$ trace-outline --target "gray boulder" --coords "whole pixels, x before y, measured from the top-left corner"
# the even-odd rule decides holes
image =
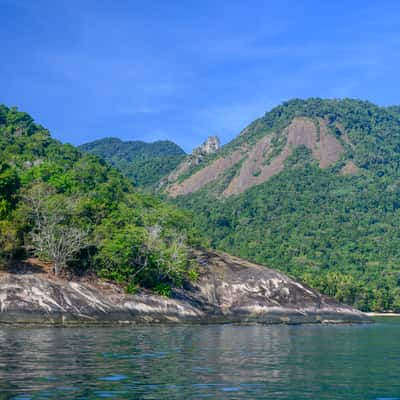
[[[1,273],[0,278],[0,323],[66,325],[83,324],[150,323],[349,323],[369,322],[369,318],[359,311],[320,294],[301,283],[277,271],[221,253],[199,250],[194,253],[201,265],[199,279],[195,282],[174,290],[172,296],[168,298],[144,292],[133,295],[125,294],[118,286],[98,280],[94,282],[82,281],[70,281],[53,277],[44,273]]]

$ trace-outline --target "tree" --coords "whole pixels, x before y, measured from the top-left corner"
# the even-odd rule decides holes
[[[13,196],[17,190],[19,185],[19,180],[15,170],[8,165],[0,162],[0,219],[7,215],[10,210],[13,200]]]
[[[55,275],[58,275],[66,269],[68,261],[72,260],[74,255],[87,245],[87,233],[78,228],[62,225],[62,217],[56,215],[48,218],[41,223],[41,229],[32,231],[31,234],[32,243],[35,248],[35,254],[42,258],[48,259],[54,263],[54,271]]]
[[[118,226],[118,218],[113,222],[108,220],[97,233],[99,244],[99,249],[96,259],[100,275],[105,278],[127,283],[133,285],[139,284],[149,288],[154,288],[161,283],[172,285],[181,285],[188,277],[190,270],[188,250],[185,237],[172,228],[164,228],[159,225],[150,225],[146,227],[141,227],[131,224],[124,226]]]
[[[155,277],[155,281],[168,281],[177,284],[181,284],[187,270],[188,250],[186,243],[186,237],[174,230],[167,230],[165,233],[160,225],[154,225],[147,228],[148,234],[147,239],[143,244],[141,248],[141,253],[146,265],[151,266],[151,270]]]
[[[54,263],[54,275],[59,275],[67,268],[67,264],[80,250],[88,245],[88,232],[81,229],[75,226],[71,222],[71,217],[74,206],[73,200],[70,198],[60,197],[53,194],[52,188],[44,184],[40,183],[33,186],[29,192],[24,196],[30,207],[33,225],[33,227],[30,233],[31,242],[34,248],[34,252],[39,258],[48,260]]]
[[[140,283],[154,289],[160,283],[168,285],[182,279],[172,271],[179,262],[179,253],[174,248],[179,245],[181,238],[175,243],[171,238],[172,232],[184,232],[183,236],[193,241],[188,219],[184,213],[156,197],[138,192],[130,181],[104,161],[93,155],[83,154],[71,145],[62,144],[52,138],[46,129],[34,123],[32,117],[15,109],[0,105],[0,261],[5,265],[12,256],[17,261],[29,254],[34,254],[54,264],[54,273],[60,274],[67,268],[82,274],[87,268],[133,289]],[[171,163],[178,162],[175,157],[184,157],[184,152],[172,143],[159,142],[154,145],[140,145],[136,151],[138,164],[132,168],[144,184],[158,181],[166,157],[172,157]],[[151,232],[154,225],[162,226],[161,238]],[[150,146],[149,151],[141,151]],[[123,144],[121,151],[126,150]],[[167,169],[172,168],[168,163]]]
[[[14,254],[17,247],[18,242],[17,237],[17,233],[15,229],[10,222],[0,220],[0,266],[6,266]]]

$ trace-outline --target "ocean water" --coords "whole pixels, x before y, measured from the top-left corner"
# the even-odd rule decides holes
[[[400,399],[400,318],[379,318],[375,324],[326,326],[322,325],[274,326],[250,325],[191,325],[169,326],[165,325],[91,328],[28,328],[0,327],[0,399],[212,399]]]

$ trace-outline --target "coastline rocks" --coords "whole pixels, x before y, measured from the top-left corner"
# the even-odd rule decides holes
[[[4,273],[0,274],[0,323],[17,324],[35,324],[58,325],[136,323],[325,323],[351,323],[370,322],[369,318],[361,312],[349,306],[343,305],[330,298],[321,295],[313,290],[281,273],[222,253],[200,250],[196,250],[195,255],[200,265],[198,281],[174,290],[171,297],[167,298],[145,292],[132,295],[125,294],[118,286],[99,281],[95,283],[69,281],[50,277],[44,273],[30,273],[26,274]]]

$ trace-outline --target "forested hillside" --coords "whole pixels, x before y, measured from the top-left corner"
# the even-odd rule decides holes
[[[171,286],[196,278],[196,266],[191,262],[189,248],[200,236],[192,232],[202,232],[212,246],[286,272],[301,279],[322,292],[364,310],[400,310],[400,190],[399,177],[400,155],[400,118],[397,107],[383,108],[364,101],[308,99],[286,102],[267,113],[244,130],[237,138],[192,167],[166,189],[180,209],[136,190],[130,180],[100,158],[54,140],[46,129],[36,124],[28,114],[0,105],[0,262],[3,267],[15,264],[30,255],[51,262],[57,274],[79,274],[91,271],[102,277],[120,282],[131,292],[141,285],[167,295]],[[163,158],[168,144],[152,150],[146,156],[152,169],[157,156]],[[160,170],[143,183],[145,188],[154,187],[158,175],[165,166],[160,158]],[[172,143],[170,157],[182,157]],[[192,214],[191,220],[183,211],[184,207]],[[107,139],[104,143],[112,146],[113,140]]]
[[[387,108],[390,112],[394,113],[398,116],[400,116],[400,106],[391,106]]]
[[[186,153],[177,145],[170,141],[158,141],[151,143],[146,143],[142,141],[122,141],[116,138],[105,138],[79,146],[82,151],[97,155],[109,162],[118,169],[126,176],[132,180],[136,186],[148,189],[153,189],[156,184],[165,176],[169,174],[182,160]]]
[[[178,204],[192,210],[194,223],[211,241],[212,246],[284,271],[303,280],[324,293],[364,310],[400,310],[400,189],[399,178],[400,156],[400,117],[396,107],[386,108],[362,101],[349,99],[337,100],[310,99],[289,101],[275,108],[251,124],[235,139],[186,176],[168,190]]]
[[[166,294],[172,285],[178,285],[196,273],[190,263],[188,247],[191,237],[186,216],[174,207],[147,195],[138,193],[128,179],[96,156],[82,153],[71,145],[62,144],[51,138],[48,131],[35,123],[29,115],[12,108],[0,106],[0,263],[4,268],[29,256],[35,256],[52,263],[55,274],[94,272],[102,277],[121,282],[130,291],[141,285]]]

